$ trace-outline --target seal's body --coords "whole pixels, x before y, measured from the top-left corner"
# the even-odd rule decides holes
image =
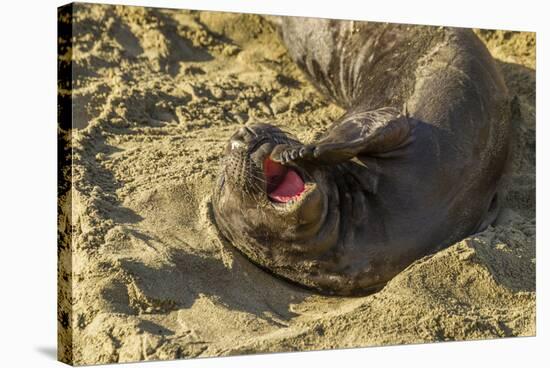
[[[254,262],[280,276],[324,292],[344,295],[362,293],[378,288],[415,260],[455,242],[488,225],[496,215],[499,184],[508,160],[511,134],[511,109],[506,87],[487,49],[470,30],[462,29],[286,17],[282,24],[282,36],[292,57],[321,92],[347,110],[319,141],[304,145],[274,126],[258,124],[241,128],[230,140],[220,180],[213,198],[214,215],[221,233]]]

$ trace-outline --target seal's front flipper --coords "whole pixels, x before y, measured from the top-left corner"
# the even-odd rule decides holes
[[[316,143],[305,145],[285,145],[279,146],[271,153],[271,158],[284,164],[293,161],[313,161],[326,164],[335,164],[349,160],[359,155],[378,157],[388,157],[397,153],[399,149],[411,143],[414,139],[414,131],[415,121],[407,116],[407,112],[401,113],[389,107],[376,110],[347,114],[330,129],[330,133]]]
[[[290,145],[286,144],[280,144],[275,147],[271,153],[270,158],[275,161],[286,164],[292,161],[311,161],[315,159],[314,152],[317,146],[312,144],[307,145],[293,144]]]

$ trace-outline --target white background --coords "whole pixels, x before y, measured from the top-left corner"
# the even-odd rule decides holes
[[[49,367],[63,365],[55,361],[56,337],[56,7],[63,4],[59,1],[47,0],[33,2],[12,0],[1,4],[0,15],[0,202],[0,365],[7,367]],[[266,14],[299,15],[340,18],[537,31],[537,157],[539,164],[537,175],[537,202],[539,210],[537,236],[537,337],[503,339],[488,341],[342,350],[325,352],[276,354],[135,364],[131,367],[270,367],[293,366],[310,367],[378,366],[391,367],[402,364],[408,367],[467,367],[471,366],[512,367],[547,364],[549,359],[548,285],[544,268],[548,266],[548,221],[544,214],[548,200],[545,164],[548,160],[548,124],[548,56],[549,22],[545,1],[516,0],[512,1],[449,0],[432,1],[412,0],[408,1],[382,0],[358,1],[331,0],[315,1],[300,0],[246,1],[242,0],[142,1],[115,1],[113,3],[210,10],[223,10]]]

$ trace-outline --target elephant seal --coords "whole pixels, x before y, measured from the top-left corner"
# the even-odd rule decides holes
[[[222,164],[220,178],[212,198],[214,219],[222,235],[253,262],[276,275],[326,294],[355,295],[375,291],[417,259],[450,245],[487,226],[493,221],[497,212],[499,187],[511,150],[511,105],[507,89],[488,50],[471,30],[466,29],[288,17],[283,19],[281,35],[292,58],[321,92],[347,111],[318,141],[303,144],[289,134],[271,124],[255,124],[242,127],[230,138]]]

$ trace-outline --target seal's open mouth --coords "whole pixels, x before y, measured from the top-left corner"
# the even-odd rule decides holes
[[[268,197],[274,202],[285,203],[298,198],[305,191],[305,185],[303,180],[297,172],[293,169],[282,165],[268,158],[266,158],[264,162],[264,173],[267,184],[266,188]]]

